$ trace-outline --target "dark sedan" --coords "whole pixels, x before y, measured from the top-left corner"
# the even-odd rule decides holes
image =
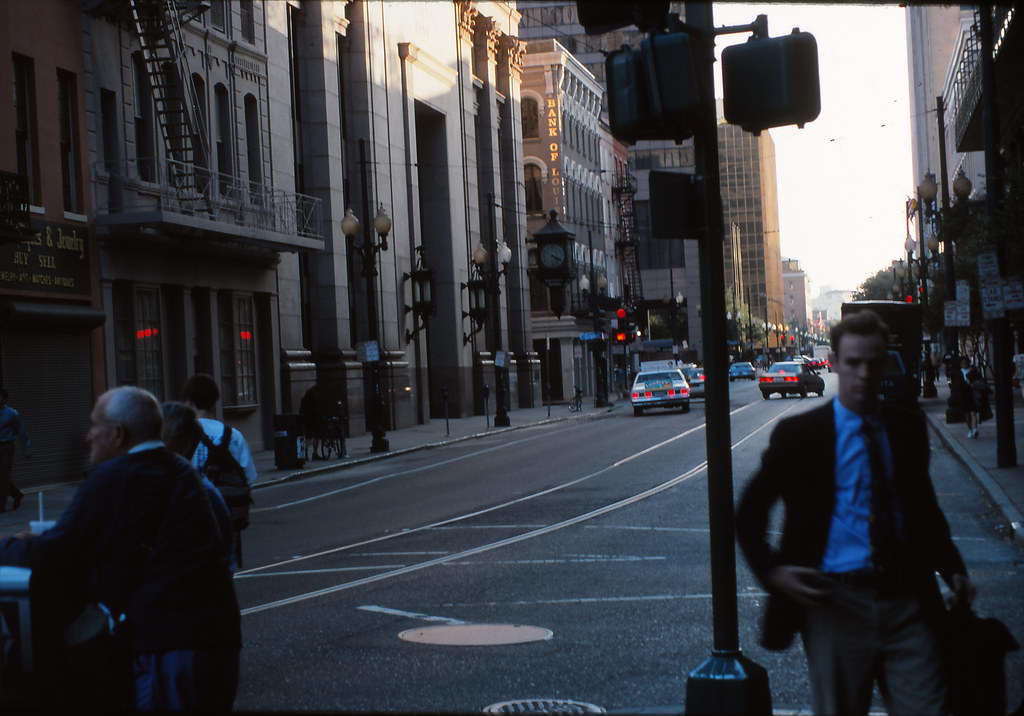
[[[756,376],[754,366],[749,362],[737,362],[730,365],[728,374],[730,382],[739,379],[744,379],[755,380]]]
[[[798,394],[803,399],[810,391],[822,396],[824,392],[824,380],[817,373],[804,363],[792,361],[774,363],[759,379],[759,387],[765,400],[773,393],[778,393],[783,397],[790,393]]]

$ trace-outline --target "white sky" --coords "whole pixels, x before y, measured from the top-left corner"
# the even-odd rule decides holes
[[[905,200],[913,191],[905,10],[895,5],[880,6],[808,4],[803,5],[715,3],[713,13],[715,27],[750,23],[759,14],[766,14],[771,37],[788,34],[794,26],[814,35],[818,46],[821,93],[821,114],[801,130],[794,126],[769,130],[776,147],[781,256],[798,260],[811,281],[812,297],[824,287],[853,290],[874,273],[902,255],[906,232]],[[746,41],[749,33],[716,37],[716,57],[724,46]],[[716,86],[721,97],[721,66],[716,63]]]

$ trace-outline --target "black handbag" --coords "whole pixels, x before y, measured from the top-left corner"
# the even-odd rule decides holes
[[[1019,645],[1004,623],[997,619],[979,617],[970,607],[956,606],[947,610],[944,638],[944,650],[949,688],[947,709],[952,716],[1004,716],[1007,712],[1005,665],[1006,654],[1018,649]]]

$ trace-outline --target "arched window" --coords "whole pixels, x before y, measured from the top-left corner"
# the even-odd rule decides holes
[[[539,138],[539,124],[538,105],[535,99],[525,98],[522,101],[522,119],[523,135],[524,139],[534,139]]]
[[[541,170],[538,166],[531,164],[524,165],[526,211],[530,214],[543,214],[543,204],[541,184]]]

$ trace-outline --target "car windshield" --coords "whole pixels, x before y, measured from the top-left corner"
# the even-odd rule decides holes
[[[797,374],[801,372],[801,365],[796,363],[777,363],[771,367],[769,371],[770,373],[785,374]]]
[[[753,366],[749,363],[746,362],[742,363],[738,363],[731,366],[731,370],[738,372],[753,370]]]
[[[685,374],[688,379],[693,378],[697,378],[702,377],[703,373],[702,369],[696,368],[687,368],[683,370]]]
[[[651,381],[658,382],[663,382],[681,379],[678,373],[668,372],[656,372],[654,373],[642,373],[637,376],[636,381],[638,383]]]

